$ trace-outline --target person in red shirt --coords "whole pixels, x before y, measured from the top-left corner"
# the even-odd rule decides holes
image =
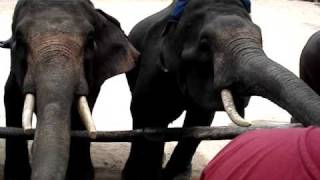
[[[207,166],[202,173],[201,180],[320,180],[320,128],[312,127],[307,128],[258,130],[246,133],[238,137],[229,143]]]

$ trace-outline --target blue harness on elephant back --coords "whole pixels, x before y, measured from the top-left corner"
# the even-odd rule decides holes
[[[177,0],[170,17],[169,22],[178,22],[188,2],[188,0]],[[241,0],[241,1],[248,12],[249,14],[251,11],[251,1],[249,0]]]
[[[249,0],[241,0],[241,1],[243,4],[245,8],[248,12],[249,13],[251,13],[251,1]]]
[[[176,0],[175,5],[172,12],[170,16],[167,24],[161,34],[164,36],[170,31],[171,27],[178,23],[179,20],[188,2],[188,0]],[[243,4],[248,13],[252,12],[251,11],[251,1],[249,0],[240,0]]]

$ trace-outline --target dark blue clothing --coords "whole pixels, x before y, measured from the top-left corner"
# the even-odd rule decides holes
[[[180,18],[188,2],[188,0],[177,0],[175,5],[171,14],[171,16],[169,20],[171,22],[177,22]],[[246,9],[250,14],[251,11],[251,1],[249,0],[241,0],[241,1]]]
[[[177,0],[177,1],[175,5],[171,14],[170,22],[171,21],[173,21],[174,22],[179,20],[184,10],[184,9],[188,2],[188,0]]]
[[[249,0],[241,0],[241,1],[248,12],[249,13],[251,13],[251,1]]]
[[[170,16],[167,24],[164,29],[162,33],[162,36],[164,36],[170,31],[171,27],[177,24],[188,2],[188,0],[176,0],[174,7]],[[249,14],[251,11],[251,1],[249,0],[240,0],[245,8],[248,12]]]

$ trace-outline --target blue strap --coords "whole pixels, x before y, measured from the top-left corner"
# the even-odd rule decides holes
[[[171,14],[171,17],[169,21],[173,22],[177,22],[180,18],[188,2],[188,0],[177,0],[176,4],[175,5]],[[251,11],[251,1],[249,0],[241,0],[241,1],[243,4],[245,8],[248,12],[249,14]]]
[[[177,0],[177,1],[173,9],[173,12],[171,14],[171,21],[178,21],[182,14],[184,9],[188,2],[188,0]]]
[[[241,0],[241,1],[248,12],[249,13],[251,13],[251,1],[249,0]]]

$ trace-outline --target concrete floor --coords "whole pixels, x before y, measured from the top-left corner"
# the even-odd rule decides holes
[[[252,0],[252,18],[262,29],[265,51],[270,58],[284,66],[298,75],[298,68],[300,52],[311,34],[320,29],[320,10],[317,4],[309,2],[305,2],[289,0]],[[129,110],[130,99],[130,95],[124,75],[121,75],[106,81],[99,96],[98,101],[94,109],[93,116],[99,130],[124,130],[131,129],[131,118]],[[114,16],[121,22],[122,26],[126,33],[139,21],[145,17],[161,9],[171,2],[167,0],[94,0],[95,7],[102,9],[109,14]],[[92,155],[96,169],[96,179],[107,179],[114,180],[119,179],[120,172],[128,155],[129,143],[103,143],[92,145]],[[289,121],[290,117],[288,113],[267,100],[262,98],[253,97],[246,111],[246,116],[250,119],[265,119],[279,121]],[[196,180],[205,165],[228,141],[212,141],[208,142],[203,142],[200,146],[193,161],[193,171]],[[0,20],[1,24],[0,33],[0,39],[4,40],[10,37],[10,27],[13,10],[16,1],[10,0],[0,0]],[[10,68],[9,51],[0,49],[0,87],[3,87]],[[215,118],[213,125],[225,125],[231,123],[224,113],[218,113]],[[0,126],[4,126],[5,122],[3,103],[0,101]],[[0,178],[2,173],[1,166],[4,158],[3,145],[3,141],[0,141]],[[167,143],[166,148],[166,157],[170,157],[173,148],[176,143]],[[171,127],[180,127],[184,115],[182,115]],[[3,88],[0,88],[0,97],[3,97]]]

